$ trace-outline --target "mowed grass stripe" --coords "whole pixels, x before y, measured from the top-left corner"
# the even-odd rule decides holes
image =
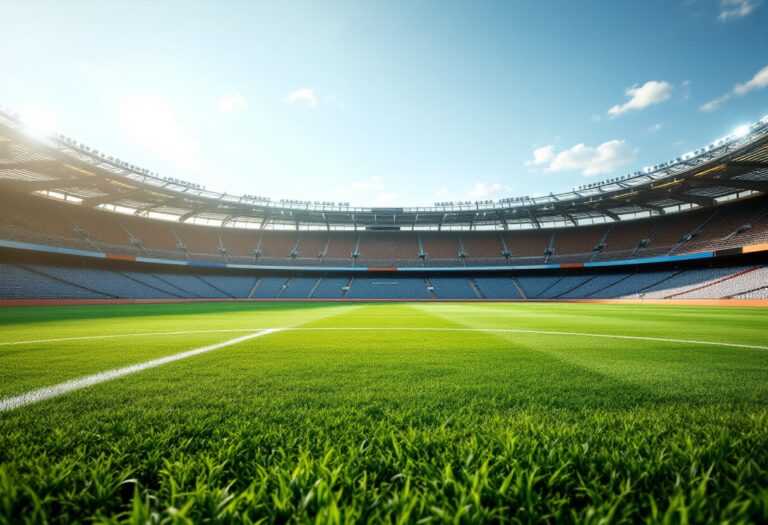
[[[264,329],[262,333],[271,333],[276,331],[291,332],[399,332],[403,333],[414,332],[453,332],[482,333],[500,335],[524,335],[571,336],[649,342],[657,342],[674,345],[703,345],[716,347],[739,348],[758,350],[767,350],[767,346],[688,340],[652,337],[625,336],[610,334],[590,334],[573,332],[488,328],[446,327],[288,327]],[[202,352],[197,349],[147,362],[68,381],[64,383],[34,390],[9,399],[24,399],[27,395],[31,399],[35,398],[37,392],[58,391],[62,389],[62,385],[94,384],[110,379],[170,362]],[[207,334],[211,333],[253,331],[244,329],[236,330],[204,330],[160,333],[143,335],[168,336]],[[226,342],[204,347],[203,351],[208,351],[252,338],[254,336],[250,335]],[[600,352],[617,349],[614,346],[609,348],[600,348]],[[0,399],[0,410],[3,410],[3,403]],[[44,396],[37,400],[42,400],[52,396]],[[61,393],[70,391],[67,386]],[[126,338],[136,334],[125,334]],[[146,363],[157,363],[149,367]],[[93,381],[97,377],[106,379]],[[82,339],[89,340],[92,338],[87,336]],[[131,372],[121,373],[126,370],[132,370]],[[110,337],[119,337],[118,333]],[[33,343],[40,343],[39,339]]]
[[[0,412],[9,411],[91,386],[149,369],[243,342],[258,337],[279,331],[281,329],[268,329],[226,341],[142,363],[137,364],[84,377],[74,380],[34,390],[21,395],[0,400]]]
[[[632,340],[701,345],[708,345],[751,349],[768,350],[768,346],[725,342],[643,336],[633,336],[613,334],[517,329],[490,328],[449,327],[356,327],[298,327],[270,328],[269,330],[302,331],[447,331],[468,332],[472,331],[483,332],[515,333],[560,336],[573,336]],[[199,330],[164,332],[157,332],[134,334],[118,334],[90,336],[29,340],[28,341],[0,342],[0,346],[12,346],[86,340],[138,337],[184,335],[243,332],[249,332],[255,329],[242,329],[208,330]]]

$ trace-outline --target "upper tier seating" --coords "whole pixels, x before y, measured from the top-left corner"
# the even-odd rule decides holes
[[[259,230],[186,224],[96,210],[35,196],[5,192],[0,197],[0,239],[109,253],[181,260],[277,265],[378,266],[437,266],[563,263],[624,259],[729,248],[768,242],[768,197],[758,197],[716,207],[631,221],[557,229],[494,231],[399,231],[395,232]]]
[[[361,241],[359,246],[360,260],[360,266],[382,266],[409,265],[418,260],[419,251],[417,234],[409,232],[367,232],[360,236]]]
[[[610,226],[605,224],[582,227],[577,229],[567,228],[558,229],[556,233],[554,256],[548,262],[570,262],[574,256],[581,254],[579,258],[583,261],[588,260],[591,256],[593,250],[605,237],[609,230]]]
[[[462,264],[459,256],[460,250],[460,246],[456,234],[449,232],[421,232],[420,235],[425,256],[425,263],[431,266],[454,266]]]
[[[506,262],[503,252],[500,235],[498,232],[477,232],[474,234],[464,234],[460,238],[465,251],[466,261],[468,265],[490,264],[502,264]]]

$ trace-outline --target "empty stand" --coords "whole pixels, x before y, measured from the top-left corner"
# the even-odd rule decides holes
[[[610,226],[608,225],[599,225],[595,226],[584,226],[577,229],[565,228],[558,230],[554,245],[554,255],[550,262],[580,262],[588,260],[590,258],[595,247],[605,238]]]
[[[554,229],[499,231],[431,231],[411,232],[257,230],[187,224],[114,213],[19,193],[5,192],[0,196],[0,239],[107,253],[183,260],[275,265],[390,266],[524,265],[549,263],[574,263],[648,257],[673,253],[687,253],[768,243],[768,197],[763,196],[709,208],[605,224]]]
[[[462,264],[459,255],[460,248],[456,234],[447,232],[443,233],[437,232],[422,232],[421,239],[425,255],[425,259],[430,265],[439,266],[443,265],[452,266]]]
[[[328,260],[330,264],[349,265],[352,261],[352,254],[357,244],[359,234],[355,232],[335,232],[331,234],[324,258]]]
[[[417,235],[409,232],[365,232],[360,235],[359,251],[360,255],[360,264],[370,266],[381,266],[412,265],[419,261],[418,257],[419,251]]]
[[[479,299],[473,288],[466,278],[454,277],[431,277],[429,280],[430,284],[434,287],[435,297],[439,299]]]
[[[505,237],[506,243],[509,249],[513,262],[521,262],[527,264],[535,264],[544,260],[545,252],[549,245],[551,237],[551,231],[547,230],[522,230],[520,231],[508,232]]]
[[[489,299],[523,299],[511,277],[476,277],[473,280],[479,289],[483,297]]]
[[[383,276],[381,277],[368,277],[354,278],[346,297],[350,299],[429,299],[430,297],[426,286],[422,278],[414,277],[394,277]]]
[[[504,250],[498,232],[481,232],[471,233],[462,234],[460,238],[463,247],[465,251],[466,260],[467,264],[502,264],[507,261],[503,254]]]

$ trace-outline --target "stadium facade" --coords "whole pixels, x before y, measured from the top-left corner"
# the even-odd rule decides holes
[[[182,181],[166,179],[61,135],[32,136],[15,115],[2,111],[0,119],[0,299],[427,299],[766,299],[768,291],[768,117],[679,158],[624,176],[585,186],[568,193],[468,203],[440,203],[431,207],[358,208],[345,204],[286,201],[216,193]]]

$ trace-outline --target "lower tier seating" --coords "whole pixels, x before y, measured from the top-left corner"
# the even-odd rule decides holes
[[[82,265],[36,264],[2,262],[0,266],[0,299],[190,299],[194,298],[215,299],[471,299],[598,299],[617,298],[672,299],[768,298],[768,266],[760,264],[721,267],[602,273],[587,272],[565,275],[455,275],[421,276],[398,273],[334,275],[249,275],[226,273],[196,273],[187,271],[95,268]]]

